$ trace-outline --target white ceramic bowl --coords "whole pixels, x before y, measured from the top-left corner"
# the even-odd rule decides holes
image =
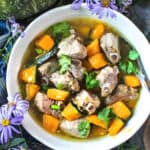
[[[96,149],[107,150],[115,147],[120,144],[124,142],[133,136],[143,124],[147,118],[149,114],[150,110],[150,99],[149,101],[150,94],[147,89],[143,86],[141,93],[140,99],[135,110],[134,114],[128,123],[125,127],[117,136],[113,137],[108,136],[100,139],[97,139],[85,142],[65,140],[54,136],[50,134],[41,128],[31,117],[28,112],[23,122],[24,128],[35,138],[41,142],[49,147],[53,148],[57,150],[75,150],[79,149],[86,150]],[[71,5],[67,5],[69,6],[60,7],[47,12],[36,19],[29,25],[25,31],[25,38],[19,38],[16,42],[13,48],[9,61],[7,71],[7,84],[8,96],[11,97],[15,94],[14,93],[19,91],[17,76],[21,65],[22,59],[30,42],[42,31],[54,23],[58,22],[72,18],[79,17],[88,17],[97,18],[97,16],[93,16],[84,5],[81,10],[78,11],[72,10]],[[118,30],[119,30],[124,37],[137,49],[141,57],[144,66],[149,77],[150,77],[150,60],[150,47],[148,42],[144,36],[134,24],[127,18],[120,13],[114,12],[118,16],[114,19],[110,18],[105,18],[102,20],[113,26]]]

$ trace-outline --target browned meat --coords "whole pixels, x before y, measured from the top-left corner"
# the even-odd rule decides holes
[[[112,93],[112,92],[115,88],[116,87],[118,82],[118,78],[119,70],[117,66],[112,67],[108,66],[104,68],[97,74],[96,79],[99,80],[100,85],[99,83],[99,85],[101,89],[101,96],[104,97],[105,97]]]
[[[40,73],[41,79],[41,83],[46,83],[48,86],[49,82],[49,78],[51,74],[55,72],[58,68],[58,64],[56,60],[55,59],[51,59],[50,61],[45,63],[40,66],[39,65],[38,72]]]
[[[76,59],[83,59],[87,56],[87,52],[86,48],[82,43],[79,37],[75,34],[71,34],[70,36],[59,43],[58,48],[60,49],[58,53],[57,54],[58,58],[59,57],[64,54]]]
[[[60,128],[63,132],[75,137],[82,138],[87,138],[90,132],[90,129],[89,129],[87,134],[84,136],[81,135],[78,129],[78,125],[83,121],[87,121],[84,119],[80,119],[73,121],[63,120],[60,125]]]
[[[61,118],[61,111],[64,107],[64,105],[62,101],[58,101],[50,100],[47,96],[46,94],[39,92],[38,92],[35,97],[34,102],[37,107],[39,110],[40,111],[47,114],[50,114],[58,118]],[[60,106],[60,110],[55,110],[51,109],[51,105],[52,105],[55,104],[59,106]]]
[[[123,84],[122,84],[118,85],[118,86],[116,90],[116,93],[112,96],[108,96],[106,99],[106,104],[111,104],[119,100],[125,101],[132,100],[136,100],[138,97],[139,96],[138,91],[137,89],[130,87],[127,86]]]
[[[100,44],[103,50],[107,57],[110,61],[110,62],[114,64],[118,63],[121,57],[120,55],[119,46],[118,37],[115,35],[111,33],[107,33],[101,38],[100,43]]]
[[[72,59],[72,63],[69,71],[71,72],[74,77],[75,78],[80,81],[83,79],[84,73],[86,69],[82,66],[82,62],[81,61],[76,59]]]
[[[100,99],[98,98],[99,97],[93,94],[91,94],[85,90],[82,90],[81,92],[77,94],[75,98],[73,98],[73,102],[81,112],[91,114],[95,113],[95,112],[100,105]]]
[[[47,76],[48,77],[58,69],[58,64],[56,60],[55,59],[51,59],[50,61],[43,64],[38,68],[38,70],[41,76]]]
[[[77,80],[74,78],[73,77],[71,74],[72,73],[66,72],[65,74],[61,74],[58,72],[56,72],[52,74],[50,78],[50,80],[56,87],[61,84],[62,86],[63,84],[64,88],[66,88],[72,91],[75,91],[76,92],[80,90],[80,86]]]

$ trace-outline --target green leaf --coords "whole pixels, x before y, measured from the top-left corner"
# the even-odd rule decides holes
[[[130,74],[134,72],[134,65],[130,60],[128,63],[127,69],[127,73]]]
[[[120,145],[117,150],[140,150],[137,146],[132,144],[125,143],[121,145]]]
[[[121,61],[119,64],[119,66],[120,70],[124,72],[125,73],[127,69],[127,66],[125,62]]]
[[[69,69],[71,65],[71,58],[69,56],[63,55],[59,58],[58,63],[59,61],[60,71],[61,75],[62,74],[69,70]]]
[[[13,147],[17,146],[25,142],[25,139],[23,138],[15,138],[11,140],[9,146],[10,148]]]
[[[85,137],[89,134],[90,130],[91,127],[89,122],[87,121],[81,121],[78,125],[78,130],[81,136]]]
[[[98,113],[98,118],[103,121],[104,121],[106,125],[109,125],[110,121],[115,117],[114,113],[113,113],[111,108],[105,107],[107,108],[105,108],[101,111]]]
[[[57,84],[56,87],[58,89],[63,90],[65,87],[65,85],[60,83],[61,84]]]
[[[43,54],[43,50],[38,48],[35,49],[35,50],[38,55],[39,55]]]
[[[60,110],[60,106],[56,104],[52,104],[50,107],[51,109],[56,110]]]
[[[95,88],[99,86],[99,81],[95,79],[96,75],[94,72],[88,74],[86,71],[85,76],[85,80],[86,88],[89,89]]]
[[[139,56],[138,52],[135,50],[130,50],[129,53],[128,58],[131,60],[137,60]]]
[[[71,28],[69,24],[66,22],[60,22],[62,23],[58,23],[51,27],[50,30],[51,33],[54,38],[55,38],[56,42],[59,42],[63,39],[69,36],[70,34],[70,28]]]
[[[47,92],[48,88],[49,88],[47,84],[42,84],[41,86],[43,91],[46,92]]]
[[[120,70],[124,72],[125,73],[132,74],[136,74],[140,71],[139,70],[135,64],[133,64],[135,63],[131,61],[125,62],[123,61],[119,63],[119,66]]]

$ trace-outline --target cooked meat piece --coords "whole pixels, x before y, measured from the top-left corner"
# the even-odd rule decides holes
[[[49,99],[46,94],[39,92],[38,92],[35,97],[34,102],[37,107],[39,110],[40,111],[47,114],[50,114],[58,118],[61,118],[61,111],[64,107],[64,105],[62,101],[58,101],[52,100]],[[56,105],[60,106],[60,110],[54,110],[49,107],[53,104],[57,104]]]
[[[96,77],[97,81],[98,79],[100,84],[99,85],[101,89],[101,96],[103,97],[107,96],[112,93],[112,92],[115,88],[118,82],[118,78],[119,70],[117,66],[112,67],[108,66],[104,68],[98,73],[98,75]]]
[[[56,59],[51,59],[51,60],[41,65],[38,69],[39,72],[41,76],[48,76],[48,77],[58,69],[58,64]]]
[[[58,72],[56,72],[52,74],[50,78],[50,80],[56,87],[61,84],[65,87],[64,88],[68,89],[72,91],[75,91],[76,92],[80,90],[80,86],[77,80],[73,78],[74,77],[70,74],[72,73],[66,72],[65,74],[61,74]]]
[[[81,136],[81,135],[78,129],[78,125],[83,121],[87,121],[84,119],[79,119],[74,121],[63,120],[60,125],[60,128],[63,132],[68,134],[74,137],[83,138],[87,138],[90,132],[90,129],[86,136]]]
[[[103,50],[107,57],[110,61],[113,65],[114,64],[118,63],[121,57],[120,55],[119,46],[118,37],[115,35],[111,33],[107,33],[103,36],[102,37],[100,41],[100,44]]]
[[[74,77],[75,78],[80,81],[83,79],[84,73],[86,69],[82,66],[82,62],[81,61],[76,59],[72,59],[72,63],[70,69],[69,70],[72,74]]]
[[[108,105],[116,102],[117,101],[121,100],[123,101],[136,100],[138,97],[139,96],[138,91],[137,89],[130,87],[127,86],[123,84],[122,84],[118,85],[118,86],[116,90],[116,93],[112,96],[108,96],[106,99],[106,104],[108,104]]]
[[[81,42],[80,38],[74,34],[71,34],[70,36],[59,43],[58,48],[60,49],[58,53],[57,54],[58,58],[59,57],[64,54],[76,59],[83,59],[87,56],[87,52],[86,48]]]
[[[72,99],[74,105],[76,105],[79,110],[84,113],[91,114],[95,113],[95,112],[100,105],[100,99],[98,98],[99,97],[93,94],[91,94],[85,90],[82,90],[81,92],[77,94],[75,98]]]

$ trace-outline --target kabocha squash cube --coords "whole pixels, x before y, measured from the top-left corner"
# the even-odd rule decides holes
[[[115,118],[112,122],[108,130],[109,135],[114,136],[123,128],[124,124],[124,123],[121,119],[117,118]]]
[[[110,106],[111,107],[113,112],[114,112],[115,115],[125,120],[127,120],[131,115],[131,111],[130,110],[123,102],[119,101],[115,103]]]
[[[44,36],[40,37],[41,38],[36,41],[36,46],[46,51],[50,51],[53,47],[54,45],[54,41],[50,35],[42,35]]]
[[[81,115],[75,107],[75,105],[74,107],[72,103],[69,103],[62,112],[62,114],[61,112],[62,116],[68,120],[73,121],[71,120],[75,120],[81,117]]]

